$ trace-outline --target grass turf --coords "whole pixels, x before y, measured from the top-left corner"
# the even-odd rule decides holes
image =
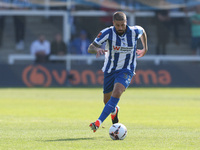
[[[131,149],[142,150],[170,150],[179,149],[196,150],[200,148],[200,88],[128,88],[121,98],[119,103],[120,109],[119,117],[121,122],[127,127],[128,134],[124,141],[114,141],[109,138],[108,131],[111,125],[110,115],[103,124],[106,128],[101,128],[94,134],[89,127],[90,122],[95,121],[99,116],[104,105],[102,101],[103,96],[101,88],[40,88],[36,89],[32,88],[8,88],[6,89],[0,89],[0,149],[5,150],[43,150],[50,149],[48,150],[72,149],[76,150],[91,149],[108,150],[112,149],[123,150]]]

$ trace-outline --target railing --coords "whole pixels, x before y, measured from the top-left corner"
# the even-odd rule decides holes
[[[198,56],[178,55],[180,56],[172,55],[147,55],[141,58],[138,58],[137,61],[151,61],[158,65],[163,61],[171,61],[178,62],[176,61],[190,62],[199,61],[200,63],[200,57]],[[61,56],[51,55],[49,58],[49,60],[56,61],[54,60],[61,61],[65,61],[66,63],[66,68],[67,70],[71,70],[71,61],[74,60],[83,60],[87,61],[88,64],[92,64],[93,61],[102,61],[104,60],[104,56],[102,56],[98,58],[95,57],[95,55],[75,55],[67,54],[69,55]],[[33,61],[35,60],[35,56],[28,54],[12,54],[8,56],[8,62],[11,66],[12,65],[14,64],[16,60],[24,61],[25,60],[29,60]]]
[[[70,41],[71,37],[71,32],[69,32],[71,28],[71,26],[69,20],[70,15],[74,17],[94,17],[105,16],[109,16],[113,15],[108,12],[102,11],[89,10],[91,11],[86,10],[82,11],[73,11],[70,13],[67,11],[59,10],[0,10],[0,17],[1,15],[6,16],[14,16],[18,15],[29,16],[62,16],[63,18],[63,38],[66,43],[67,43]],[[129,25],[135,25],[135,18],[138,17],[153,17],[155,16],[155,12],[149,11],[137,11],[134,13],[130,12],[126,12],[126,13],[129,18]],[[193,12],[186,13],[182,12],[171,12],[169,13],[170,17],[189,17],[195,13]]]
[[[98,58],[95,57],[95,55],[73,55],[69,54],[64,56],[51,55],[49,58],[50,61],[65,61],[66,63],[66,68],[67,70],[71,70],[71,61],[74,60],[83,60],[87,61],[88,64],[90,64],[94,61],[103,61],[104,59],[104,57],[102,56]],[[24,61],[25,60],[29,60],[33,61],[35,60],[35,56],[34,55],[26,54],[10,54],[8,57],[8,64],[12,65],[14,64],[16,60]]]

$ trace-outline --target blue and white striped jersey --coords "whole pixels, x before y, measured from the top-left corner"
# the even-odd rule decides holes
[[[116,70],[125,69],[125,68],[130,70],[134,72],[135,74],[136,62],[136,51],[137,41],[141,36],[143,33],[143,28],[139,26],[127,26],[126,32],[121,36],[117,34],[114,26],[113,26],[106,28],[101,31],[94,41],[97,45],[101,46],[106,41],[105,50],[109,50],[106,52],[105,57],[104,65],[102,69],[103,72],[105,72],[109,73]]]

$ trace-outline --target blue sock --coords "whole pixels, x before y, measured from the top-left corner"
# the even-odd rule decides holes
[[[107,118],[109,114],[115,110],[115,108],[119,101],[119,98],[115,98],[111,96],[110,100],[107,102],[99,118],[99,121],[100,119],[102,123],[106,118]]]

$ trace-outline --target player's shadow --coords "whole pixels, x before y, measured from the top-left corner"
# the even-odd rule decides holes
[[[56,142],[69,141],[73,141],[86,140],[93,140],[96,138],[68,138],[66,139],[62,139],[48,140],[44,140],[44,142]]]

